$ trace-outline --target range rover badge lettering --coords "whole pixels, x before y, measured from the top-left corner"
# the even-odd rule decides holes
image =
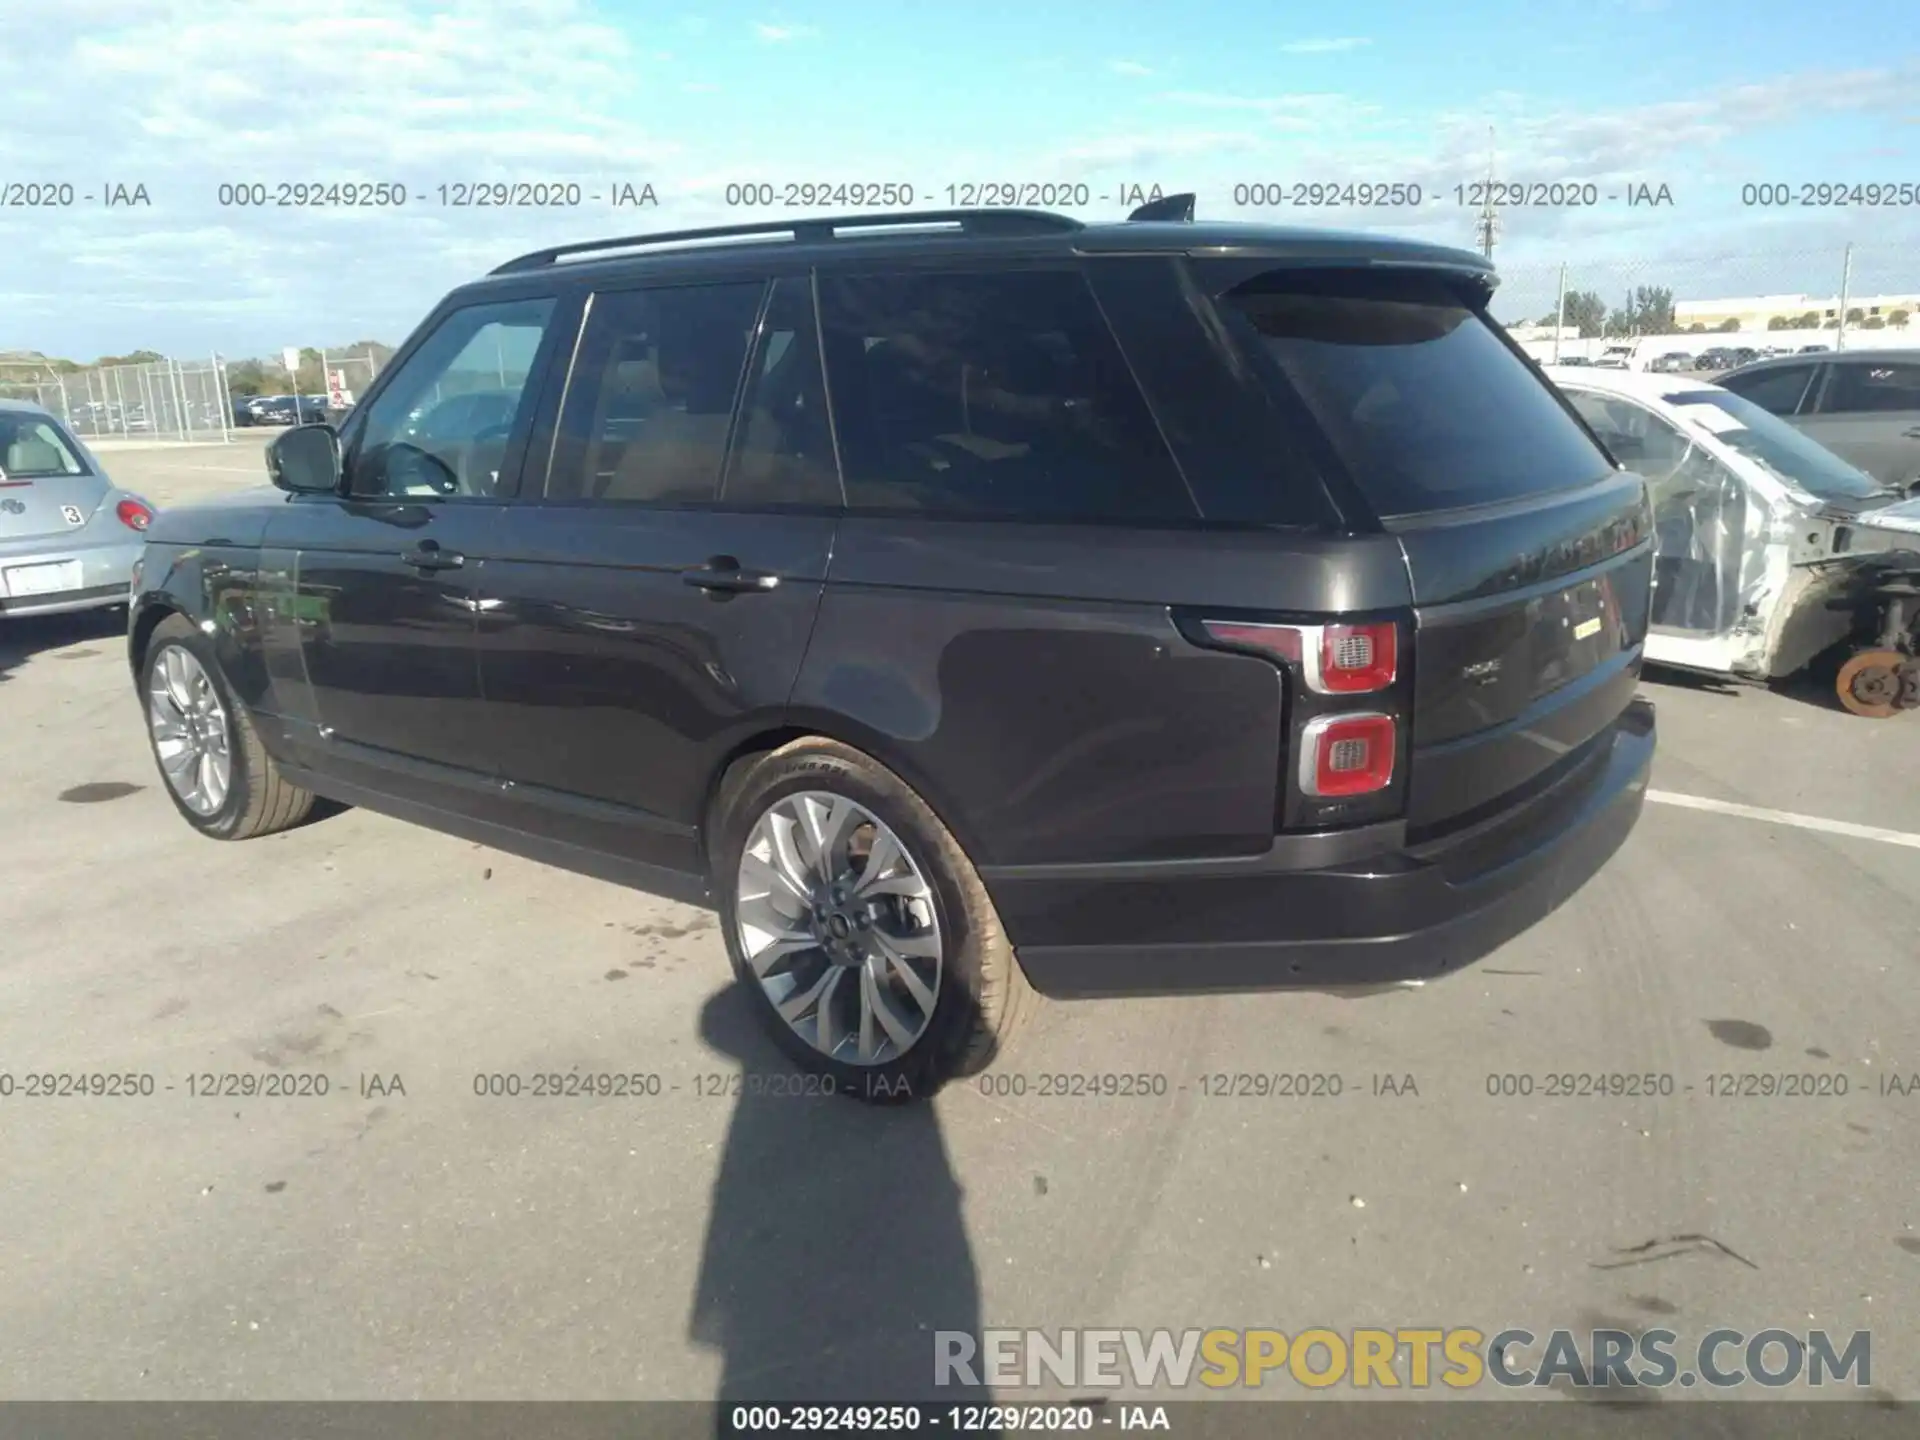
[[[1462,679],[1470,683],[1484,685],[1492,682],[1499,674],[1502,662],[1496,658],[1466,666],[1462,671]]]

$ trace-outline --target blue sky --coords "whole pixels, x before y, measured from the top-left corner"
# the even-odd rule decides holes
[[[0,346],[84,358],[136,348],[238,356],[373,337],[397,342],[443,291],[521,249],[558,240],[765,216],[725,204],[729,182],[894,182],[914,185],[920,205],[947,203],[942,186],[973,181],[1085,182],[1096,196],[1131,181],[1199,191],[1201,216],[1385,228],[1470,245],[1474,218],[1452,191],[1486,173],[1489,124],[1501,179],[1671,187],[1670,208],[1508,209],[1498,249],[1509,317],[1549,307],[1558,270],[1612,298],[1633,284],[1665,284],[1683,297],[1833,290],[1844,244],[1856,244],[1855,291],[1920,285],[1920,209],[1742,208],[1743,182],[1920,182],[1920,40],[1910,0],[1840,0],[1815,6],[1772,0],[1458,0],[1452,4],[986,3],[926,7],[860,0],[672,6],[605,0],[328,0],[298,7],[217,0],[5,0],[0,5],[0,184],[73,184],[72,207],[0,209]],[[577,181],[586,195],[651,183],[659,208],[480,211],[440,206],[436,187],[474,181]],[[219,204],[222,182],[398,181],[410,199],[395,211],[265,210]],[[1399,211],[1235,206],[1234,185],[1262,181],[1418,183],[1428,203]],[[144,185],[151,205],[109,209],[85,199],[111,184]]]

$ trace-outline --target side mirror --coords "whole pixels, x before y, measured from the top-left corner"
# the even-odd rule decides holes
[[[285,431],[266,448],[266,463],[272,483],[279,488],[294,493],[338,493],[343,471],[339,434],[330,425],[302,425]]]

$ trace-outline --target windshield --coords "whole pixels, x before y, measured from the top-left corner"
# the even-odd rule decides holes
[[[0,413],[0,472],[17,479],[83,475],[89,472],[76,449],[50,420],[36,415],[11,415]]]
[[[1771,413],[1730,391],[1713,389],[1682,392],[1665,396],[1666,401],[1716,435],[1722,443],[1762,465],[1785,482],[1820,498],[1868,498],[1893,492]]]

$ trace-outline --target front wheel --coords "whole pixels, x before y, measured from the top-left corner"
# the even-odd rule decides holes
[[[995,1058],[1035,1002],[982,883],[957,841],[923,800],[897,776],[860,751],[825,739],[806,739],[749,762],[723,783],[715,817],[714,874],[728,950],[738,979],[774,1040],[804,1068],[832,1078],[835,1091],[880,1104],[924,1098],[948,1078],[982,1069]]]
[[[142,695],[155,759],[175,807],[198,832],[216,839],[240,840],[284,830],[304,819],[313,807],[314,795],[284,779],[261,743],[249,717],[225,685],[208,641],[187,619],[174,614],[153,631],[142,674]]]

